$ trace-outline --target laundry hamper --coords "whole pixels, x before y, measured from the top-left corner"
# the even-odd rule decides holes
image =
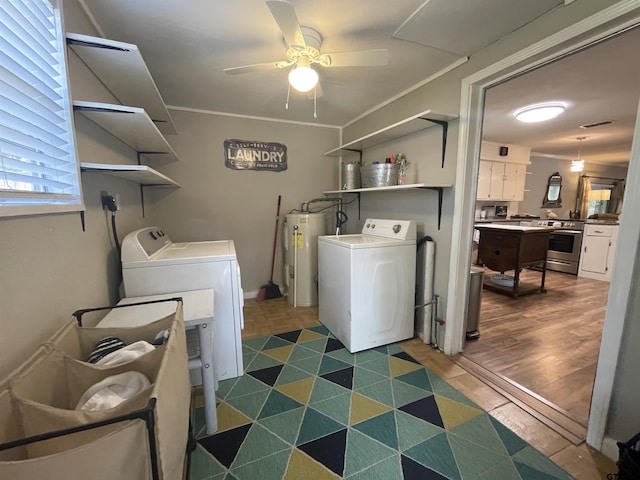
[[[128,307],[128,305],[81,310],[75,313],[75,317],[61,328],[6,380],[0,384],[0,478],[16,480],[42,478],[60,480],[90,479],[155,480],[179,480],[182,476],[189,434],[189,410],[191,398],[182,305],[182,299],[170,299],[177,305],[175,313],[144,326],[125,328],[87,328],[81,326],[82,316],[86,312]],[[75,406],[86,389],[107,377],[128,371],[138,371],[147,376],[152,385],[111,409],[96,411],[75,410]],[[109,336],[116,336],[128,344],[138,340],[152,341],[158,331],[170,329],[167,343],[129,362],[111,367],[91,364],[84,361],[100,339]]]

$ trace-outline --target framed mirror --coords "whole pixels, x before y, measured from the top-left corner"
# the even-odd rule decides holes
[[[561,192],[562,182],[562,178],[559,172],[555,172],[549,177],[546,190],[545,191],[545,195],[542,202],[542,208],[558,208],[562,206]]]

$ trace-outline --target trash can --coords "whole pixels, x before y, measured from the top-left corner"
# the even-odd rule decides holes
[[[468,304],[468,308],[465,327],[467,340],[473,340],[478,339],[480,335],[479,330],[479,323],[483,283],[484,268],[471,265],[470,274],[470,283]]]

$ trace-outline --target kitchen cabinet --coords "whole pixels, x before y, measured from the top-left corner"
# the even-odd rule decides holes
[[[578,272],[577,276],[606,281],[610,281],[611,279],[614,256],[617,241],[618,225],[586,224],[584,230],[580,260]]]
[[[441,163],[443,168],[445,159],[448,125],[449,120],[456,118],[452,115],[443,114],[427,110],[346,143],[325,153],[324,156],[335,157],[357,153],[362,161],[362,152],[367,149],[417,132],[437,125],[442,128],[442,144]],[[322,192],[326,194],[334,194],[353,193],[358,195],[358,206],[360,202],[360,194],[370,192],[388,192],[402,190],[415,190],[422,189],[438,191],[438,229],[440,229],[443,193],[443,188],[451,188],[453,185],[416,183],[417,184],[396,185],[380,187],[334,190]]]
[[[527,164],[498,162],[484,160],[480,160],[478,178],[477,199],[481,200],[522,201],[524,196],[526,173]]]

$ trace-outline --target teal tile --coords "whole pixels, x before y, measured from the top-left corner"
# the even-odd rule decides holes
[[[235,377],[237,378],[232,378],[224,380],[218,382],[218,388],[216,391],[216,397],[219,399],[224,400],[224,399],[232,389],[241,377]]]
[[[356,389],[357,392],[367,397],[390,407],[394,407],[394,398],[391,380],[387,377],[384,381],[376,383],[372,385]]]
[[[502,439],[499,435],[490,419],[492,417],[486,413],[475,417],[449,430],[449,433],[453,434],[474,443],[477,443],[483,447],[503,456],[510,455]]]
[[[282,385],[290,383],[301,380],[307,378],[313,377],[314,375],[304,370],[298,368],[289,364],[286,364],[279,375],[275,385]]]
[[[394,412],[390,411],[378,416],[377,416],[353,426],[353,428],[382,443],[395,450],[397,450],[399,445]]]
[[[361,367],[375,372],[382,375],[389,377],[390,375],[389,358],[380,354],[376,353],[379,358],[374,358],[368,361],[360,363],[356,358],[356,365]]]
[[[406,353],[399,345],[395,344],[392,344],[387,346],[387,351],[389,355],[393,355],[399,353]]]
[[[246,367],[246,372],[249,372],[279,365],[282,365],[282,362],[275,359],[262,353],[258,353],[255,357],[253,361]]]
[[[292,343],[281,338],[276,336],[271,336],[268,340],[263,346],[261,350],[264,351],[270,349],[277,348],[285,346],[289,346],[293,344]]]
[[[238,480],[282,480],[285,474],[291,451],[287,450],[265,457],[253,462],[231,469]]]
[[[381,460],[393,457],[397,454],[397,451],[388,447],[353,429],[349,429],[347,435],[347,442],[344,473],[345,478],[349,476],[366,469],[371,466],[372,459]]]
[[[327,353],[325,355],[336,359],[344,362],[350,365],[354,365],[355,361],[355,356],[346,349],[343,348]]]
[[[353,385],[353,389],[358,390],[378,383],[384,381],[388,381],[389,377],[385,376],[364,368],[358,367],[354,367]]]
[[[231,466],[230,471],[240,478],[242,478],[238,472],[238,467],[285,450],[290,452],[291,446],[257,423],[253,423],[238,452]]]
[[[325,415],[310,407],[307,407],[297,440],[295,445],[301,445],[308,442],[328,435],[344,428],[344,426]]]
[[[518,473],[523,480],[557,480],[558,477],[549,475],[548,473],[544,473],[526,465],[515,462],[514,464]]]
[[[518,479],[522,478],[518,472],[513,462],[509,459],[506,459],[496,465],[483,473],[477,477],[477,480],[509,480]]]
[[[271,390],[267,389],[262,391],[251,394],[228,399],[225,401],[245,415],[253,420],[255,420],[262,409],[264,403]]]
[[[432,395],[431,393],[403,382],[394,379],[391,381],[394,395],[394,404],[396,408],[406,405],[415,401]]]
[[[258,353],[259,352],[249,349],[244,349],[243,354],[243,365],[247,366],[250,365]],[[246,372],[246,367],[245,370]]]
[[[447,436],[459,470],[463,479],[472,478],[490,469],[507,458],[506,449],[500,454],[483,447],[479,443],[482,437],[474,439],[475,443],[456,435],[448,434]]]
[[[422,389],[431,392],[433,391],[429,378],[425,369],[420,369],[394,378],[395,379]]]
[[[327,341],[327,338],[321,338],[323,339],[319,339],[304,343],[304,346],[308,349],[315,351],[319,353],[324,353]]]
[[[395,412],[399,444],[400,451],[405,451],[421,443],[442,433],[445,430],[435,425],[431,424],[399,410],[396,410]]]
[[[318,373],[318,375],[323,375],[332,372],[344,369],[350,367],[350,365],[344,362],[335,359],[325,355],[322,359]]]
[[[329,330],[324,326],[322,325],[312,327],[306,329],[322,335],[329,336],[330,334]]]
[[[489,415],[488,417],[497,433],[501,439],[510,456],[515,454],[527,446],[529,445],[517,435],[506,427],[496,419]]]
[[[260,338],[255,338],[251,339],[243,340],[242,345],[243,343],[243,352],[246,346],[247,347],[253,350],[259,351],[267,341],[269,337],[258,337]]]
[[[385,359],[388,363],[388,358],[386,354],[373,350],[366,350],[361,352],[357,352],[355,355],[355,364],[360,365],[376,360]]]
[[[453,387],[448,384],[447,388],[440,388],[438,392],[433,391],[441,396],[446,397],[450,399],[464,404],[473,408],[482,410],[483,409]]]
[[[445,432],[440,434],[405,451],[404,454],[408,457],[449,478],[456,480],[463,480],[458,469]]]
[[[304,406],[284,413],[259,420],[259,423],[272,433],[293,446],[297,437],[305,410]]]
[[[351,399],[351,393],[345,393],[313,404],[313,408],[346,426],[349,424],[349,420]]]
[[[402,469],[399,455],[394,455],[394,456],[386,459],[348,477],[348,480],[383,480],[402,479],[403,477]]]
[[[317,351],[307,348],[303,345],[299,344],[295,346],[290,355],[288,361],[290,363],[307,358],[319,355]]]
[[[196,438],[199,438],[206,426],[205,423],[205,415],[203,407],[199,407],[194,409],[192,418],[193,430],[195,433]]]
[[[224,480],[238,480],[238,478],[233,475],[229,473],[225,478],[224,476]]]
[[[195,450],[191,453],[190,466],[190,473],[189,480],[202,480],[214,478],[221,478],[225,475],[226,469],[208,452],[200,445],[198,443]]]
[[[331,382],[320,377],[317,377],[309,400],[309,404],[313,404],[340,395],[351,392],[349,390],[332,382]]]
[[[260,419],[286,412],[303,406],[302,404],[283,394],[276,390],[271,390],[271,391],[258,417]]]
[[[268,386],[249,375],[244,375],[238,379],[238,380],[227,395],[225,396],[225,400],[258,392],[262,391],[269,390]]]
[[[318,372],[320,364],[322,360],[323,356],[317,353],[315,356],[296,361],[290,361],[289,364],[307,372],[315,376]]]
[[[520,465],[525,465],[533,469],[551,476],[555,479],[571,479],[572,477],[541,453],[529,445],[511,457],[519,471],[521,470]],[[528,477],[532,479],[536,477]]]

